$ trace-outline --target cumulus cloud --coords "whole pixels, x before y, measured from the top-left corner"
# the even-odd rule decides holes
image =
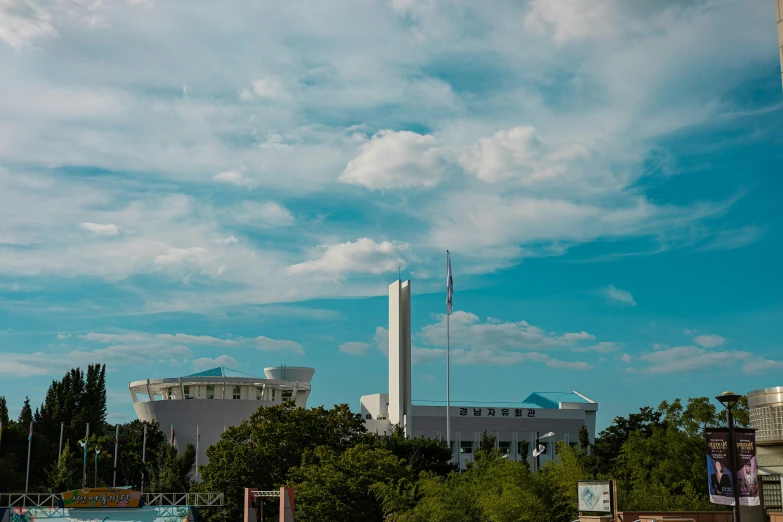
[[[290,226],[295,224],[295,218],[291,212],[284,206],[274,201],[241,201],[222,211],[228,223],[239,224],[264,228]]]
[[[251,180],[239,172],[232,170],[227,170],[214,175],[212,179],[219,183],[224,183],[233,184],[239,186],[251,187],[253,184]]]
[[[347,342],[342,344],[337,348],[340,352],[355,356],[362,356],[367,354],[367,352],[371,347],[370,343],[358,342]]]
[[[224,354],[214,358],[203,357],[192,360],[194,367],[199,370],[205,370],[217,367],[226,367],[235,369],[240,366],[236,359],[228,355]]]
[[[86,230],[90,231],[96,235],[111,236],[117,236],[120,232],[120,227],[114,224],[102,224],[86,222],[85,223],[81,223],[81,227]]]
[[[351,272],[375,274],[388,273],[395,271],[399,266],[403,268],[407,265],[401,256],[409,250],[409,246],[404,243],[385,241],[378,243],[368,238],[361,238],[356,241],[330,245],[320,246],[320,255],[312,260],[288,266],[288,272],[294,274],[311,273],[333,275],[338,275]]]
[[[272,100],[278,100],[287,97],[288,92],[281,79],[274,76],[268,76],[270,77],[260,78],[252,82],[250,88],[243,89],[240,93],[240,99],[244,101],[250,101],[255,99]]]
[[[361,146],[358,156],[349,161],[339,178],[340,182],[360,185],[370,189],[396,189],[420,187],[433,187],[445,177],[447,165],[436,138],[431,135],[423,135],[408,131],[396,131],[386,130],[376,134],[366,143]]]
[[[629,291],[617,288],[612,285],[610,285],[601,290],[606,298],[613,302],[635,307],[637,304],[632,295]]]
[[[554,180],[567,172],[569,163],[574,160],[583,159],[588,156],[588,149],[582,144],[571,144],[548,152],[532,126],[519,126],[506,130],[499,131],[491,137],[481,139],[466,153],[460,158],[460,162],[465,170],[484,182],[495,183],[510,180],[531,184]]]
[[[482,321],[474,314],[458,310],[451,314],[450,325],[452,346],[461,347],[479,347],[497,350],[519,349],[528,350],[550,349],[575,346],[586,341],[596,340],[594,336],[584,331],[559,334],[545,331],[524,321],[512,322],[504,322],[493,320]],[[446,317],[441,315],[436,323],[423,327],[417,336],[431,345],[446,346]]]
[[[702,347],[707,348],[714,348],[725,344],[726,339],[719,335],[715,334],[706,334],[697,336],[693,339],[695,343]]]

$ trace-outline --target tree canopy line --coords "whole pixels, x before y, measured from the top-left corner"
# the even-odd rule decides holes
[[[30,451],[30,492],[60,492],[81,487],[83,470],[83,450],[79,443],[85,441],[87,423],[90,427],[86,468],[87,486],[92,488],[96,483],[95,471],[96,448],[99,448],[97,486],[111,486],[113,482],[116,425],[107,424],[107,398],[105,378],[105,365],[88,365],[86,373],[79,368],[72,369],[60,380],[53,380],[42,404],[34,410],[26,397],[17,421],[10,420],[6,398],[0,395],[0,420],[3,428],[0,442],[0,492],[23,492],[25,487],[29,424],[34,423],[32,443]],[[191,445],[179,455],[156,423],[147,424],[146,463],[142,463],[143,423],[136,421],[120,424],[117,472],[117,485],[140,485],[143,473],[146,491],[187,491],[190,486],[190,476],[195,459],[195,449]],[[58,462],[61,427],[62,422],[62,453]]]
[[[302,409],[288,403],[260,409],[240,425],[226,429],[219,442],[207,449],[209,463],[199,467],[200,483],[191,482],[195,453],[192,445],[179,455],[156,425],[148,426],[147,463],[141,462],[143,424],[137,421],[121,425],[117,485],[140,485],[142,471],[145,475],[145,491],[171,492],[198,491],[225,493],[225,507],[204,509],[200,513],[208,522],[230,522],[241,518],[244,487],[272,490],[284,486],[295,487],[297,519],[306,522],[486,522],[569,522],[577,516],[576,482],[580,480],[617,479],[620,510],[725,510],[708,502],[704,428],[725,425],[725,415],[706,397],[661,402],[657,408],[645,407],[625,417],[619,416],[590,443],[586,427],[581,428],[577,444],[557,443],[554,458],[535,473],[527,462],[510,462],[497,446],[494,435],[485,433],[468,469],[460,473],[450,461],[451,453],[445,441],[406,437],[398,426],[385,438],[367,432],[360,415],[351,412],[347,405]],[[43,405],[33,413],[27,400],[17,422],[8,423],[6,401],[0,397],[0,417],[6,426],[0,456],[0,491],[19,491],[24,485],[28,420],[36,422],[31,470],[31,491],[60,491],[81,486],[82,452],[75,442],[84,437],[85,422],[91,422],[88,486],[92,486],[95,444],[103,450],[99,456],[99,483],[111,485],[115,428],[106,423],[105,367],[89,366],[85,377],[78,368],[52,384]],[[744,399],[734,411],[738,426],[749,425],[747,403]],[[60,461],[56,463],[60,421],[65,423],[67,444]],[[275,512],[275,504],[266,505],[267,516]]]

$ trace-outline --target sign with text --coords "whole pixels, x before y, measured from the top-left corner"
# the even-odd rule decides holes
[[[752,506],[760,506],[759,489],[757,474],[758,470],[755,452],[755,430],[749,429],[735,429],[735,440],[738,470],[733,467],[729,443],[729,430],[724,428],[708,428],[706,432],[707,458],[710,501],[715,504],[730,506],[734,506],[734,487],[739,488],[739,505]]]
[[[612,485],[611,481],[587,481],[577,483],[578,495],[578,511],[583,512],[597,512],[612,513]]]
[[[108,488],[91,488],[64,492],[62,495],[64,507],[69,508],[138,508],[140,503],[141,493],[130,489]]]
[[[534,418],[536,415],[536,410],[531,408],[485,408],[463,407],[459,407],[459,416],[488,417],[514,417],[518,418],[523,417]]]

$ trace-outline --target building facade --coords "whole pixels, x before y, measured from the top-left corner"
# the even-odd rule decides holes
[[[260,378],[227,368],[221,367],[182,377],[140,380],[130,383],[129,387],[138,419],[147,422],[157,421],[162,431],[168,435],[173,428],[175,436],[174,445],[182,451],[188,442],[196,443],[197,429],[200,436],[198,465],[207,464],[206,449],[217,442],[225,428],[238,425],[261,407],[271,406],[292,400],[298,407],[305,407],[311,391],[310,382],[315,372],[313,368],[280,366],[263,369],[266,377]]]
[[[776,4],[777,23],[778,35],[778,43],[780,56],[781,70],[781,79],[783,83],[783,0],[774,0]]]
[[[760,474],[769,475],[783,474],[783,386],[750,391],[747,395],[751,427],[756,430],[757,458]]]
[[[496,445],[513,460],[528,460],[535,466],[536,461],[532,455],[537,437],[553,432],[553,436],[539,440],[546,450],[539,460],[542,464],[553,456],[553,446],[555,442],[577,443],[580,427],[586,426],[590,440],[594,442],[596,419],[598,404],[578,391],[564,392],[534,392],[518,403],[480,403],[465,401],[454,401],[449,407],[453,458],[463,468],[470,462],[484,431],[497,436]],[[411,332],[410,281],[395,281],[389,288],[389,393],[378,393],[361,397],[360,410],[368,430],[381,436],[391,431],[393,425],[402,426],[408,436],[446,439],[446,402],[412,401],[411,384]]]

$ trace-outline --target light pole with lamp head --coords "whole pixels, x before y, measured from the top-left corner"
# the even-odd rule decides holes
[[[732,470],[732,491],[734,499],[733,514],[733,522],[740,522],[739,499],[739,489],[737,481],[737,474],[738,470],[737,461],[737,451],[735,439],[733,409],[739,403],[741,396],[727,390],[715,398],[726,408],[727,414],[727,421],[729,432],[729,455]]]
[[[554,437],[555,433],[553,432],[549,432],[543,435],[539,435],[539,432],[536,432],[536,437],[535,446],[533,454],[536,460],[536,472],[538,472],[540,468],[540,455],[546,452],[546,447],[540,445],[540,440],[545,438]]]

